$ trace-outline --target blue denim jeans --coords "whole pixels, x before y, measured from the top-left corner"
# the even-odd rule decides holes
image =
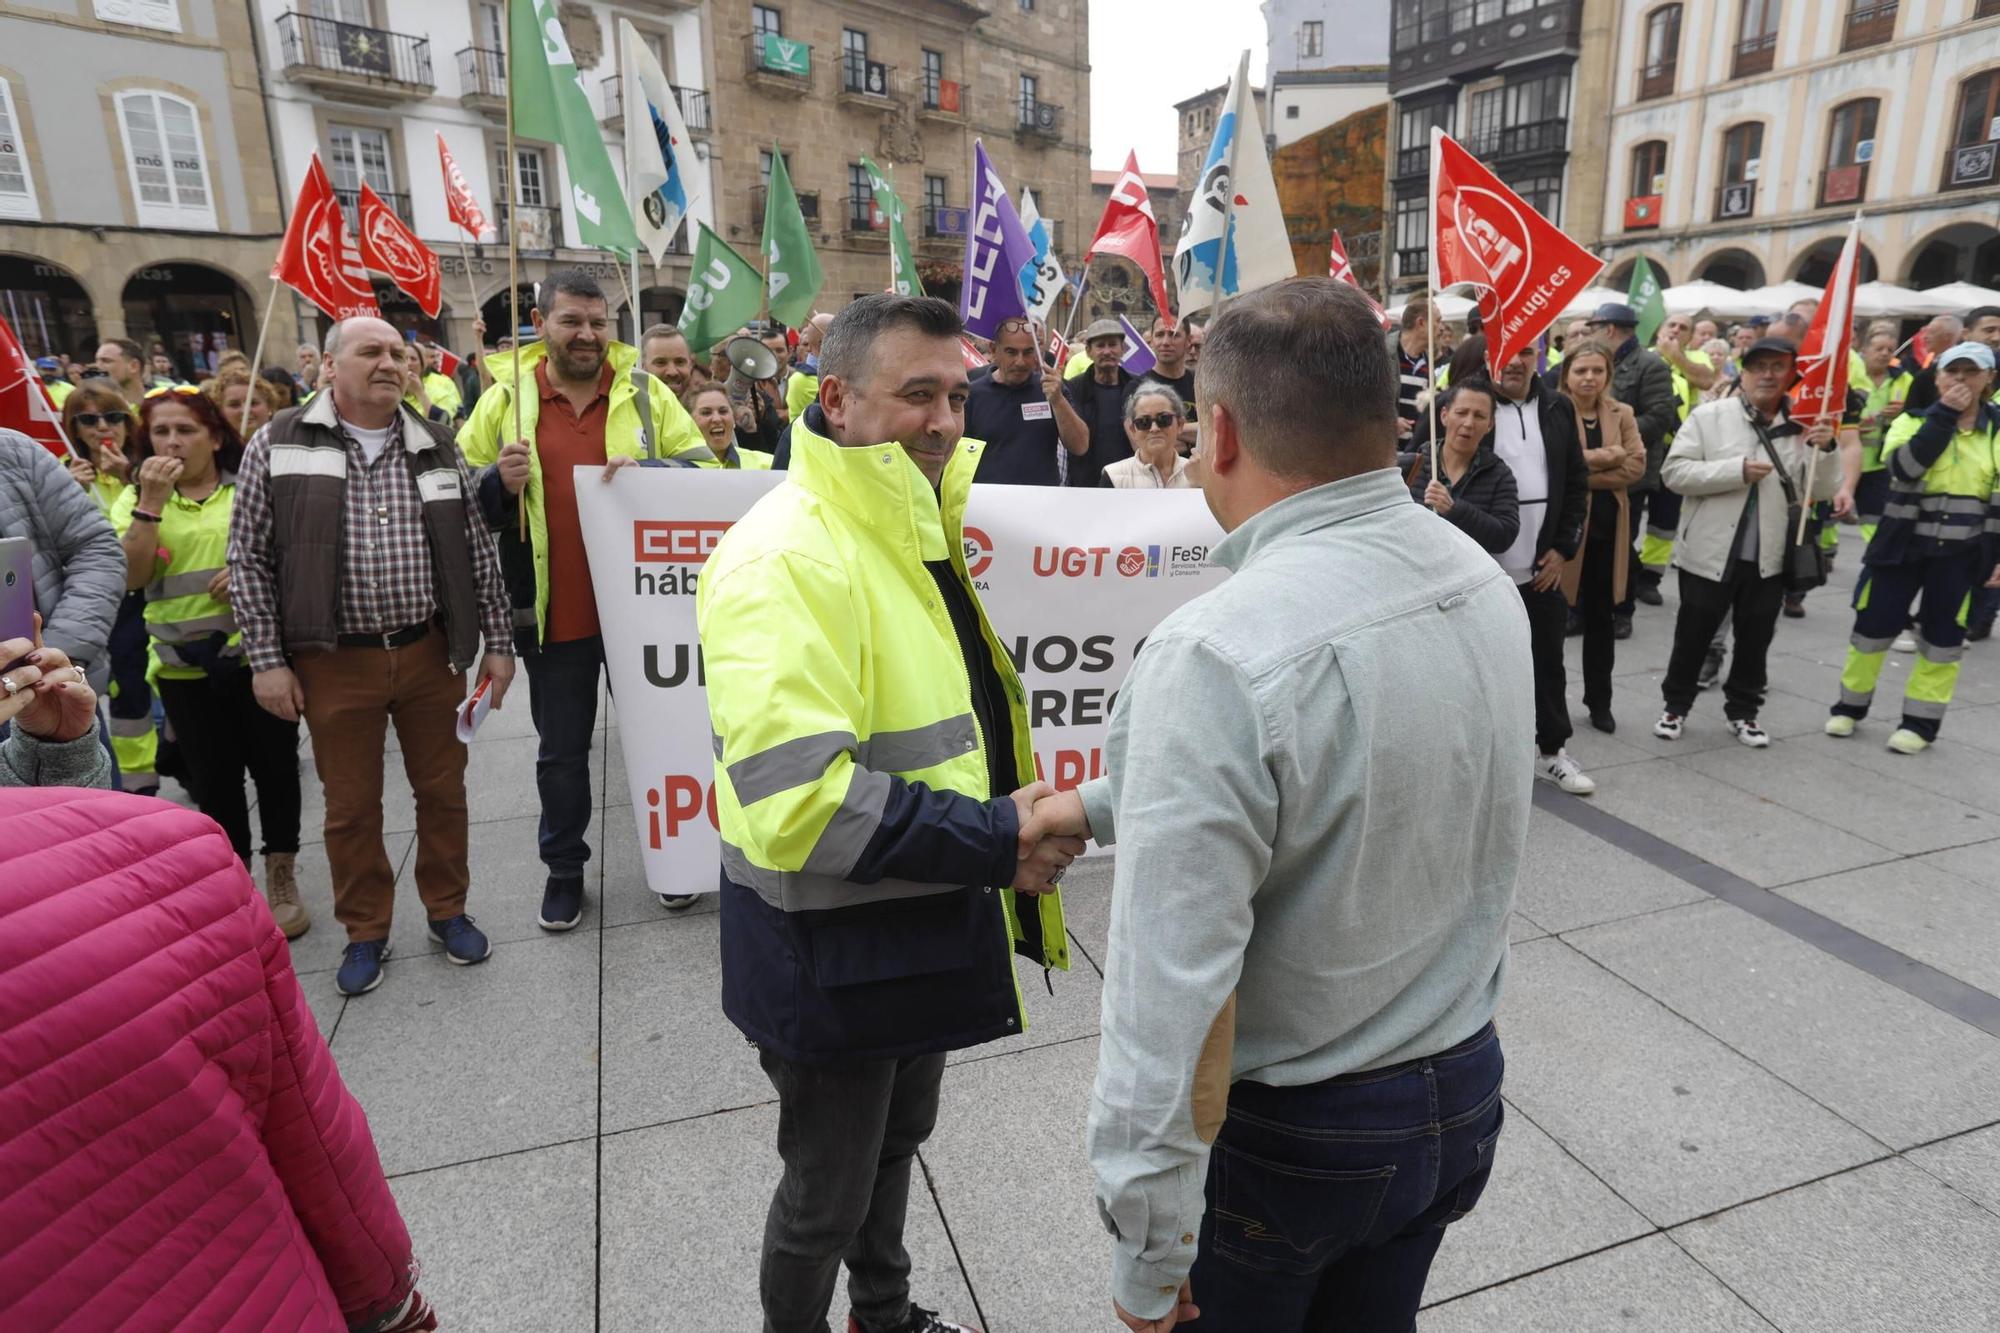
[[[591,853],[585,838],[593,807],[589,763],[599,698],[599,675],[603,660],[601,637],[546,644],[523,656],[528,676],[531,715],[539,737],[536,777],[540,802],[539,853],[551,876],[580,877]]]
[[[1227,1118],[1211,1155],[1198,1257],[1191,1274],[1192,1297],[1201,1310],[1200,1333],[1410,1333],[1445,1226],[1470,1213],[1487,1184],[1503,1119],[1500,1091],[1504,1065],[1497,1033],[1490,1023],[1470,1039],[1436,1056],[1300,1087],[1281,1088],[1243,1080],[1231,1088]]]

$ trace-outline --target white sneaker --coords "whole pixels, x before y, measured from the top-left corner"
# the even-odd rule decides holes
[[[671,912],[681,912],[687,910],[698,902],[700,896],[695,894],[675,895],[660,892],[657,896],[662,907]]]
[[[1554,756],[1544,755],[1538,757],[1536,773],[1539,778],[1555,783],[1566,793],[1582,796],[1593,795],[1597,788],[1596,784],[1564,750],[1559,750]]]
[[[1857,728],[1856,719],[1848,716],[1835,714],[1830,716],[1824,726],[1824,732],[1828,737],[1845,738],[1853,736]]]
[[[1892,650],[1901,653],[1916,653],[1918,645],[1914,634],[1906,630],[1895,638],[1891,645]]]
[[[1684,717],[1670,712],[1664,712],[1654,725],[1653,734],[1658,738],[1677,741],[1682,735]]]
[[[1771,742],[1768,735],[1754,720],[1743,720],[1731,719],[1728,725],[1738,741],[1746,747],[1755,748],[1767,748]]]
[[[1914,755],[1927,748],[1930,742],[1917,733],[1905,728],[1899,728],[1887,739],[1887,748],[1891,751],[1906,755]]]

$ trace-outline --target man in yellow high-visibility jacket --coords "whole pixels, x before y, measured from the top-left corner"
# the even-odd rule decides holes
[[[911,1304],[903,1234],[912,1160],[934,1125],[946,1052],[1018,1033],[1026,1027],[1012,955],[1044,967],[1068,967],[1058,879],[1081,840],[1043,837],[1033,803],[1053,790],[1035,781],[1024,687],[976,600],[960,529],[982,445],[961,439],[967,385],[957,313],[940,300],[878,294],[852,302],[830,324],[820,353],[818,398],[794,424],[787,476],[721,539],[701,574],[697,605],[716,755],[713,803],[722,839],[721,942],[724,1012],[755,1044],[780,1101],[779,1150],[785,1169],[766,1222],[760,1284],[766,1330],[824,1330],[840,1263],[850,1270],[850,1333],[962,1333],[965,1327]]]

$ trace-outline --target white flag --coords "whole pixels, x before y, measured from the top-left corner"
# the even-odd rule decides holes
[[[629,20],[619,19],[625,126],[625,168],[632,213],[638,236],[656,264],[660,262],[685,219],[701,199],[701,179],[693,169],[693,147],[674,93],[656,58]]]
[[[1247,74],[1249,52],[1242,53],[1201,172],[1184,219],[1174,259],[1182,316],[1297,275],[1265,147],[1264,133],[1251,96]]]
[[[1048,224],[1041,216],[1031,191],[1023,186],[1021,212],[1023,226],[1036,248],[1036,263],[1023,271],[1022,283],[1031,317],[1045,323],[1049,320],[1056,300],[1066,285],[1066,276],[1058,255],[1053,251],[1051,231]]]

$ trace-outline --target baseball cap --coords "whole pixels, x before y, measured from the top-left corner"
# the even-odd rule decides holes
[[[34,361],[38,371],[60,371],[61,367],[60,361],[52,356],[43,356]]]
[[[1610,302],[1599,306],[1591,318],[1591,322],[1635,328],[1639,321],[1635,311],[1628,303]]]
[[[1780,337],[1765,337],[1757,340],[1745,351],[1741,359],[1746,362],[1762,353],[1778,353],[1795,360],[1797,356],[1797,347],[1791,340]]]
[[[1937,357],[1937,365],[1940,370],[1948,368],[1955,362],[1969,360],[1981,369],[1992,371],[1997,367],[1993,350],[1985,343],[1974,341],[1966,341],[1955,345]]]

